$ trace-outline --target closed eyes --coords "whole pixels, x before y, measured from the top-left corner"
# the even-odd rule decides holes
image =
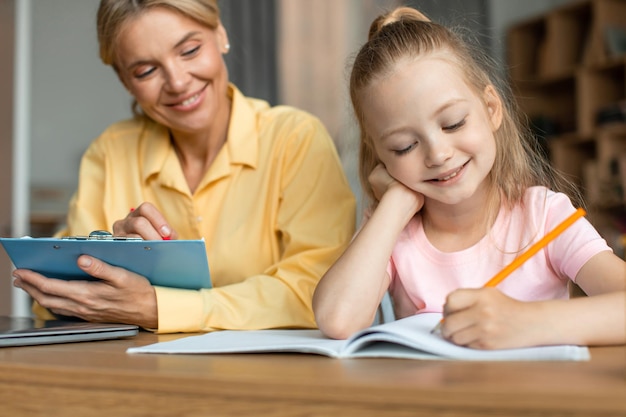
[[[186,57],[195,55],[200,49],[200,45],[199,45],[187,50],[186,50],[182,52],[182,55]]]
[[[466,119],[464,118],[458,122],[451,125],[443,126],[442,129],[445,132],[451,133],[458,130],[466,124]],[[420,142],[416,141],[404,148],[392,151],[397,155],[401,156],[406,154],[412,151]]]
[[[150,67],[150,68],[146,70],[139,73],[135,74],[135,78],[137,79],[141,79],[145,78],[151,74],[156,70],[156,67]]]
[[[417,146],[418,142],[415,142],[405,148],[398,150],[394,150],[394,153],[399,156],[404,155],[408,153],[412,150]]]
[[[445,131],[449,132],[453,132],[457,130],[463,126],[466,122],[465,118],[457,123],[447,126],[442,127],[442,130]]]

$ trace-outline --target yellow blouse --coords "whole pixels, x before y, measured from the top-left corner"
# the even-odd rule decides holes
[[[231,84],[232,111],[227,140],[195,192],[190,193],[166,128],[146,119],[134,119],[113,124],[89,146],[81,162],[78,189],[70,204],[67,227],[60,235],[83,235],[98,229],[111,230],[113,222],[126,216],[130,208],[149,201],[162,212],[181,239],[205,239],[213,288],[196,291],[156,287],[158,310],[158,332],[188,332],[224,329],[251,329],[293,327],[311,328],[316,326],[311,305],[312,294],[319,279],[345,248],[354,232],[355,222],[355,202],[331,139],[321,122],[309,114],[287,106],[270,107],[266,102],[245,97]]]

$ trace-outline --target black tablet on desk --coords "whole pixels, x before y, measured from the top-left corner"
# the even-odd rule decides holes
[[[22,346],[104,340],[135,336],[139,329],[137,325],[93,323],[80,321],[46,320],[42,320],[24,317],[16,317],[0,316],[0,347]]]

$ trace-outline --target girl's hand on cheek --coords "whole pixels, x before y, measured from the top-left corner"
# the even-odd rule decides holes
[[[421,210],[424,203],[424,199],[423,195],[410,189],[391,176],[383,164],[379,163],[372,171],[368,177],[368,180],[372,188],[375,197],[379,202],[385,194],[393,189],[395,195],[397,196],[407,203],[410,207],[411,213],[413,214]]]
[[[444,309],[444,320],[441,331],[444,338],[458,345],[478,349],[502,349],[532,346],[541,344],[540,335],[542,328],[541,309],[538,303],[528,303],[519,301],[509,297],[494,288],[482,288],[480,289],[463,289],[457,290],[448,295]]]
[[[392,184],[399,183],[392,177],[391,177],[383,164],[379,163],[372,171],[368,177],[368,180],[372,188],[375,198],[380,201],[385,192],[389,189]]]

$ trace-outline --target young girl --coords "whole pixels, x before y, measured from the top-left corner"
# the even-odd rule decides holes
[[[397,318],[423,312],[443,312],[445,318],[440,334],[455,344],[476,348],[491,349],[556,344],[602,345],[626,343],[626,265],[607,245],[586,219],[580,219],[495,288],[481,288],[491,277],[576,210],[566,192],[576,200],[567,185],[545,161],[532,138],[520,126],[511,100],[505,100],[505,92],[497,88],[480,54],[454,32],[430,21],[414,8],[400,8],[373,21],[368,40],[355,58],[350,81],[351,98],[361,130],[360,171],[362,185],[373,203],[364,224],[346,251],[323,277],[314,294],[313,305],[318,326],[328,337],[343,338],[371,325],[380,302],[387,289],[391,293]],[[568,280],[577,283],[589,296],[569,299]]]

